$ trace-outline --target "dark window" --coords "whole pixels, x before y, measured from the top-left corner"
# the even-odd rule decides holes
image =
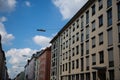
[[[112,33],[112,29],[109,29],[108,32],[108,46],[111,46],[113,43],[113,38]]]
[[[84,34],[82,30],[81,35],[81,42],[85,41],[84,40]]]
[[[99,9],[100,11],[103,7],[103,0],[98,0],[99,4]]]
[[[73,47],[72,49],[72,56],[76,55],[75,54],[75,51]]]
[[[73,33],[75,30],[75,22],[73,25]]]
[[[76,67],[78,70],[79,66],[79,59],[77,59],[76,62]]]
[[[76,22],[77,24],[77,28],[79,28],[79,18]]]
[[[120,44],[120,23],[118,26],[118,40]]]
[[[74,65],[74,61],[72,61],[72,69],[74,69],[75,63]]]
[[[93,72],[92,74],[93,80],[97,80],[96,77],[96,72]]]
[[[90,80],[90,73],[86,73],[86,80]]]
[[[81,79],[79,80],[84,80],[84,74],[79,75],[81,76]]]
[[[92,48],[93,48],[97,45],[95,44],[96,42],[95,37],[93,37],[92,40]]]
[[[96,24],[95,23],[95,19],[92,23],[92,31],[95,31]]]
[[[73,34],[72,38],[72,42],[74,45],[75,41],[75,36]]]
[[[84,25],[84,16],[82,16],[81,19],[81,29],[83,29]]]
[[[120,1],[117,5],[118,9],[118,20],[120,20]]]
[[[99,52],[99,54],[100,64],[103,63],[104,63],[104,52],[103,51]]]
[[[92,17],[95,13],[95,3],[92,7]]]
[[[99,26],[100,28],[103,24],[103,15],[99,16]]]
[[[78,56],[79,52],[79,45],[77,45],[76,48],[76,53]]]
[[[84,69],[84,61],[82,57],[81,59],[81,71],[85,70]]]
[[[89,22],[89,11],[87,11],[86,14],[86,24],[90,23]]]
[[[76,74],[76,80],[79,80],[79,74]]]
[[[99,36],[99,45],[103,44],[103,33],[100,33]]]
[[[109,70],[109,80],[115,80],[114,77],[114,70]]]
[[[87,41],[86,44],[86,54],[89,54],[89,41]]]
[[[107,22],[108,26],[112,25],[112,9],[109,9],[107,12]]]
[[[76,41],[79,41],[79,33],[80,32],[76,33]]]
[[[84,52],[84,44],[81,44],[81,56],[83,56]]]
[[[109,67],[114,67],[114,59],[113,56],[114,58],[113,53],[113,49],[109,49],[108,52],[109,65]]]
[[[86,59],[86,70],[89,70],[89,56],[87,56]]]
[[[66,72],[67,70],[67,62],[66,64]]]
[[[107,0],[107,7],[113,6],[112,5],[112,0]]]
[[[86,29],[86,39],[89,39],[89,26],[87,26]]]
[[[71,71],[71,62],[69,62],[69,74]]]
[[[63,65],[63,73],[64,71],[64,63]]]
[[[94,54],[92,54],[92,65],[96,65],[96,55]]]

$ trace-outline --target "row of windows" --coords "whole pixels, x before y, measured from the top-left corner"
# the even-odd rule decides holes
[[[76,74],[64,76],[61,77],[61,80],[97,80],[97,72],[88,73],[90,72],[86,73],[82,74],[84,73],[81,74]],[[109,73],[109,78],[107,79],[111,80],[114,80],[115,74],[114,75],[114,70],[110,70],[108,71]],[[102,75],[101,77],[103,77]],[[105,75],[106,75],[106,74],[105,73]]]
[[[108,26],[112,25],[112,6],[111,8],[107,10],[107,22]],[[103,15],[101,15],[98,17],[99,21],[99,27],[103,25]],[[117,5],[118,10],[117,8],[118,12],[117,11],[118,14],[118,20],[120,20],[120,1]],[[94,31],[96,27],[96,21],[95,20],[91,22],[92,24],[92,31]],[[65,40],[65,33],[67,38],[68,36],[68,31],[69,33],[70,35],[71,31],[69,32],[69,30],[66,30],[66,33],[65,31],[63,35]],[[81,28],[83,28],[84,20],[84,16],[82,16],[81,19]],[[86,23],[90,22],[89,21],[88,19],[89,19],[88,13],[90,12],[88,10],[86,13],[86,20],[87,18]],[[89,30],[90,31],[87,27],[86,29],[86,35],[89,34]],[[73,25],[72,31],[75,31],[75,22]],[[107,1],[109,6],[111,6],[111,1],[107,0],[109,1]],[[77,22],[77,29],[79,25],[79,20],[75,21]],[[93,8],[95,5],[92,6],[93,10],[93,13],[95,13],[94,8]],[[71,28],[69,29],[71,30]],[[101,1],[102,1],[103,0],[101,0]],[[82,32],[81,31],[81,33],[82,33]],[[73,35],[73,37],[74,37],[74,36]]]
[[[64,73],[64,71],[68,71],[68,65],[69,67],[69,68],[76,69],[78,69],[80,66],[81,64],[81,71],[85,70],[84,69],[84,60],[85,62],[84,58],[82,58],[80,59],[81,63],[80,65],[79,59],[74,60],[71,62],[63,64],[63,68],[62,68]],[[108,62],[109,60],[108,64],[109,62],[109,67],[114,67],[114,61],[113,48],[112,48],[108,50]],[[103,64],[105,59],[104,55],[104,51],[100,51],[99,54],[99,63],[102,64]],[[90,62],[90,56],[88,56],[90,55],[86,56],[86,70],[89,70]],[[92,65],[96,65],[96,61],[97,57],[96,59],[96,53],[92,54],[91,56],[92,60],[91,58],[92,62]],[[70,63],[71,63],[71,64],[70,65]],[[71,68],[71,66],[72,66],[72,67]],[[69,69],[69,70],[70,70],[71,69]]]

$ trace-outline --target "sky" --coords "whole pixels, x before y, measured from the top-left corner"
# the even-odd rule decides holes
[[[36,53],[36,52],[41,50],[50,45],[49,43],[50,41],[60,30],[74,15],[87,1],[88,0],[0,0],[0,33],[2,36],[2,43],[3,49],[5,52],[7,64],[6,64],[7,66],[10,78],[14,78],[17,74],[24,70],[24,66],[25,66],[27,60],[31,58],[32,54]],[[47,31],[45,32],[41,32],[36,30],[38,29],[43,29]]]

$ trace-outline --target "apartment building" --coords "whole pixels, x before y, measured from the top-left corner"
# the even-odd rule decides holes
[[[51,80],[120,80],[120,32],[120,0],[88,0],[86,4],[75,14],[72,18],[58,33],[51,41],[52,47],[51,63],[55,65],[51,65]],[[58,73],[53,73],[56,72]]]

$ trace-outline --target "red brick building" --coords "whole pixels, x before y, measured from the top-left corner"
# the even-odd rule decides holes
[[[38,66],[39,66],[38,70],[39,69],[38,75],[39,73],[38,78],[38,80],[50,80],[50,72],[51,58],[51,47],[48,47],[44,50],[43,51],[38,58],[37,58],[39,62]]]

